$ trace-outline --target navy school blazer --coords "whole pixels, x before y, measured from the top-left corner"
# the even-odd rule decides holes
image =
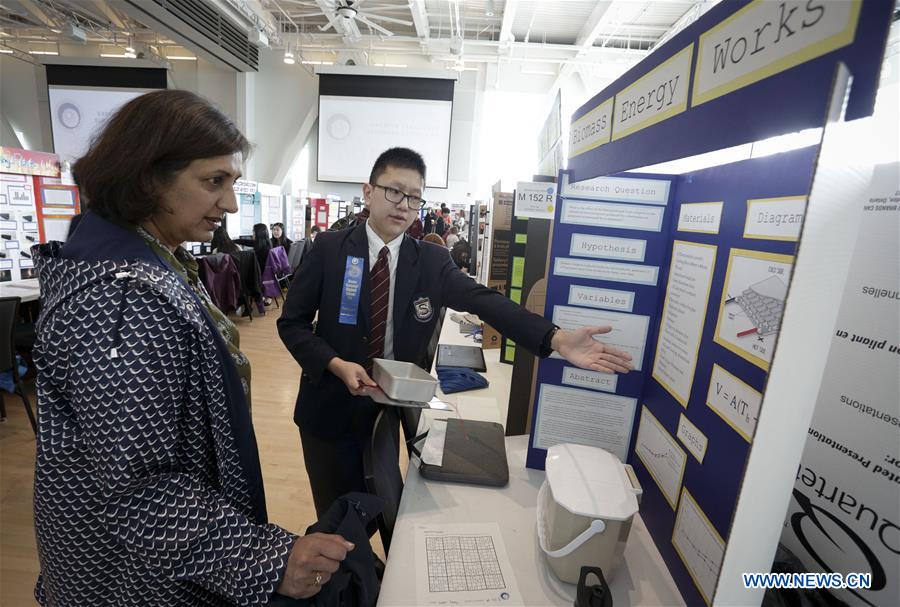
[[[351,395],[342,381],[326,369],[329,362],[334,356],[365,366],[368,354],[370,300],[368,279],[369,253],[365,222],[347,230],[321,233],[295,273],[277,326],[281,339],[302,368],[302,378],[294,414],[294,422],[306,432],[327,439],[351,433],[363,439],[370,434],[379,407],[369,398]],[[393,317],[393,337],[394,359],[425,367],[426,349],[442,307],[474,313],[502,333],[535,354],[540,353],[542,342],[554,325],[548,320],[527,310],[496,291],[479,284],[455,267],[447,248],[414,239],[404,233],[400,249],[394,288]],[[347,256],[361,257],[366,261],[356,324],[340,324],[339,313]],[[318,312],[318,323],[312,329]]]

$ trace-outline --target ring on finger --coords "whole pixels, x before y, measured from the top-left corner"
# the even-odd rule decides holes
[[[320,586],[323,578],[323,575],[321,571],[316,570],[312,572],[314,574],[314,578],[313,585],[316,586]]]

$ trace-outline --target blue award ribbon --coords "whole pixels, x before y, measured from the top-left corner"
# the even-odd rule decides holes
[[[363,279],[365,260],[361,257],[348,256],[346,262],[341,299],[339,320],[339,324],[356,325],[357,323],[359,302]]]

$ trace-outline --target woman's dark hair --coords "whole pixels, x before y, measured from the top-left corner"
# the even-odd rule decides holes
[[[252,227],[253,234],[253,238],[258,242],[270,242],[270,236],[268,228],[265,224],[261,223],[257,223]]]
[[[240,153],[246,158],[251,146],[233,121],[207,101],[193,93],[181,90],[162,90],[140,96],[127,103],[114,114],[105,127],[93,140],[87,153],[74,164],[73,173],[86,207],[106,218],[121,223],[138,224],[156,213],[160,206],[160,194],[176,175],[195,160]]]
[[[268,250],[272,248],[271,240],[268,228],[264,223],[258,223],[253,225],[253,237],[254,243],[253,247],[255,251]]]
[[[211,243],[212,248],[218,252],[223,253],[237,253],[240,249],[231,239],[224,226],[220,226],[214,231]]]

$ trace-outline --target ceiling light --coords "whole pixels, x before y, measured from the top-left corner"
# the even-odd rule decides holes
[[[136,52],[134,47],[133,38],[129,36],[125,48],[125,52],[124,54],[125,58],[136,58]]]
[[[173,55],[166,56],[166,60],[173,60],[194,61],[198,60],[196,56],[183,56]]]
[[[285,51],[283,60],[285,64],[292,65],[295,63],[295,58],[293,54],[290,49],[286,49]]]
[[[490,17],[494,16],[494,4],[493,0],[488,0],[485,12],[485,16]]]
[[[42,55],[57,56],[60,54],[56,51],[49,51],[35,50],[31,50],[30,49],[29,54],[34,55]]]
[[[100,53],[100,58],[134,58],[134,55],[131,55],[124,53],[117,54],[113,53]]]
[[[13,54],[14,52],[13,50],[9,49],[0,49],[0,53],[5,54]]]

